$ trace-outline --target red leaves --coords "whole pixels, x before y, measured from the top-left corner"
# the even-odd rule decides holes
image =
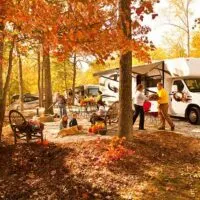
[[[83,193],[82,196],[83,199],[88,199],[89,197],[88,193]]]
[[[138,16],[141,15],[145,8],[146,7],[142,6],[136,9],[136,13]]]
[[[142,14],[140,17],[141,22],[142,20],[143,22],[144,17]]]
[[[41,140],[36,141],[36,144],[46,146],[50,145],[49,144],[49,142],[45,139],[44,141],[43,139],[43,143]]]
[[[155,19],[158,15],[159,14],[153,13],[152,15],[152,19]]]
[[[109,145],[104,147],[105,149],[105,150],[102,154],[102,155],[97,162],[97,164],[106,165],[115,162],[115,161],[123,159],[130,156],[134,154],[135,152],[127,148],[126,148],[124,143],[126,139],[125,137],[121,138],[120,138],[116,136],[114,137],[113,137]],[[98,141],[97,140],[99,146],[100,144],[98,139]]]

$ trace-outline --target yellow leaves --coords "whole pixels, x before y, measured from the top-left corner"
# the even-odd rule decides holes
[[[159,48],[155,49],[155,50],[150,52],[151,58],[153,60],[162,60],[167,58],[167,54],[165,50],[161,48]]]
[[[200,55],[200,32],[196,32],[196,34],[195,32],[192,39],[191,48],[192,46],[191,55],[194,57],[199,57]]]

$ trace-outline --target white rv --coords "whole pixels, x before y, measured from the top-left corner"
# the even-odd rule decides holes
[[[132,73],[133,77],[132,82],[132,87],[133,101],[136,88],[137,84],[141,83],[145,85],[145,90],[146,94],[151,94],[156,92],[157,90],[156,86],[158,82],[163,82],[165,89],[167,89],[170,95],[170,106],[169,111],[170,115],[178,117],[183,117],[189,120],[190,123],[195,124],[200,124],[200,58],[177,58],[175,59],[166,60],[138,66],[134,66],[132,69]],[[100,88],[105,98],[104,99],[108,105],[115,101],[119,100],[119,95],[118,91],[119,85],[119,70],[118,68],[94,74],[100,76],[99,80]],[[152,102],[152,108],[154,111],[157,107],[156,102]]]
[[[99,85],[83,85],[75,87],[75,93],[77,93],[81,95],[82,96],[86,96],[90,97],[93,96],[97,96],[98,94],[99,89]]]

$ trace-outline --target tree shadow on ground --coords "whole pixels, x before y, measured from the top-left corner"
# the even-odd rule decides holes
[[[60,199],[67,200],[92,199],[90,200],[99,199],[105,199],[106,196],[109,195],[111,199],[118,199],[118,196],[112,192],[112,196],[108,193],[97,188],[92,187],[90,183],[85,182],[77,177],[71,174],[70,169],[66,167],[66,162],[68,162],[68,156],[74,149],[53,145],[55,144],[51,144],[48,146],[43,146],[33,143],[31,144],[24,144],[12,145],[0,147],[0,156],[1,160],[0,169],[0,199],[12,200],[43,199],[53,200]]]
[[[134,135],[131,141],[126,144],[128,148],[135,150],[135,155],[119,162],[114,166],[109,169],[116,174],[121,172],[122,176],[133,175],[138,181],[147,183],[147,186],[143,189],[139,199],[200,199],[200,173],[199,169],[200,163],[200,140],[198,139],[191,138],[169,132],[153,132],[155,133],[139,134]]]

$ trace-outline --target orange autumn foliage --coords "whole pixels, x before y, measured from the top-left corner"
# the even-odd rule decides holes
[[[147,52],[152,46],[145,35],[150,31],[150,28],[142,24],[143,20],[146,15],[152,15],[152,20],[157,16],[153,11],[154,0],[150,1],[132,1],[132,16],[133,20],[132,25],[132,40],[128,40],[124,35],[121,30],[118,23],[118,1],[108,0],[70,0],[63,2],[52,1],[51,3],[44,0],[36,0],[32,1],[26,0],[22,0],[18,2],[12,1],[13,4],[8,11],[8,15],[7,20],[13,23],[27,39],[41,42],[55,54],[61,60],[66,58],[72,52],[84,52],[88,54],[96,56],[101,63],[108,58],[112,52],[128,51],[133,50],[133,55],[141,60],[150,61]]]
[[[103,151],[95,164],[98,165],[106,165],[115,163],[117,161],[124,159],[133,155],[134,153],[135,155],[135,151],[131,150],[132,149],[127,148],[125,142],[126,142],[126,138],[124,137],[120,138],[116,136],[114,136],[108,144],[106,142],[106,144],[99,139],[97,139],[97,148],[102,149],[103,149]]]

